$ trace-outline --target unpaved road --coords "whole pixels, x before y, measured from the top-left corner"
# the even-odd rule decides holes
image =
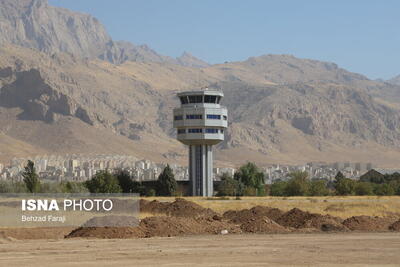
[[[81,239],[59,240],[0,240],[0,266],[144,266],[306,266],[400,266],[400,233],[365,233],[325,234],[318,234],[230,235],[197,236],[162,238],[111,240]]]

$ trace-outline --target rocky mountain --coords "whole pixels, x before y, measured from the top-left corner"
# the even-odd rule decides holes
[[[388,83],[396,85],[400,85],[400,75],[399,75],[395,77],[394,77],[386,82],[388,82]]]
[[[247,161],[254,161],[261,164],[274,163],[296,164],[312,161],[336,161],[371,162],[383,167],[397,167],[400,154],[400,86],[378,81],[373,81],[361,75],[344,70],[333,63],[297,58],[290,55],[267,55],[250,58],[242,62],[232,62],[210,66],[187,53],[177,59],[161,56],[146,46],[136,46],[129,43],[112,41],[98,21],[89,16],[49,6],[46,1],[30,0],[17,1],[3,0],[0,4],[0,30],[1,34],[0,63],[0,161],[16,156],[41,154],[94,153],[109,153],[130,154],[151,160],[187,164],[186,148],[174,139],[175,133],[172,127],[172,109],[179,104],[175,95],[177,91],[210,86],[222,88],[225,94],[223,102],[229,109],[229,126],[225,142],[219,145],[216,155],[217,165],[237,165]],[[68,17],[73,17],[75,27],[67,26]],[[40,24],[36,23],[38,17],[45,18]],[[13,27],[20,30],[12,32]]]
[[[0,45],[9,43],[29,48],[33,48],[46,53],[51,54],[60,52],[69,53],[81,58],[87,58],[91,59],[98,58],[114,63],[119,64],[127,61],[150,62],[161,62],[177,64],[183,64],[188,67],[189,57],[192,65],[204,66],[204,62],[192,56],[186,56],[175,59],[165,56],[160,55],[145,45],[135,45],[131,43],[122,41],[113,41],[101,23],[95,18],[89,15],[71,11],[66,9],[52,6],[48,4],[47,0],[2,0],[0,3]]]
[[[206,62],[201,60],[195,57],[189,53],[188,52],[184,52],[181,56],[177,58],[178,63],[183,66],[192,67],[197,67],[199,68],[211,66]]]

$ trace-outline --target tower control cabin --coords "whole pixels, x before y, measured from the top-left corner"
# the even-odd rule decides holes
[[[192,196],[213,196],[213,157],[212,146],[224,140],[224,131],[227,127],[227,111],[226,107],[221,106],[220,102],[223,96],[223,92],[218,90],[212,90],[207,89],[203,90],[182,92],[177,94],[182,106],[173,110],[174,120],[173,126],[177,129],[177,139],[184,144],[189,146],[189,177]]]

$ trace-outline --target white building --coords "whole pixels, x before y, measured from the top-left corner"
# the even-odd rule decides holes
[[[224,132],[228,124],[227,119],[227,109],[219,104],[223,96],[223,92],[218,90],[209,90],[206,88],[205,90],[177,93],[182,106],[173,110],[174,120],[173,126],[177,129],[177,139],[184,144],[189,146],[189,180],[191,184],[191,193],[195,196],[213,196],[213,159],[212,146],[224,140]]]

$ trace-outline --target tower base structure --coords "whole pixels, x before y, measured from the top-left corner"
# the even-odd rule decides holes
[[[189,177],[191,193],[192,196],[198,196],[209,197],[213,196],[213,158],[212,145],[189,145]]]

